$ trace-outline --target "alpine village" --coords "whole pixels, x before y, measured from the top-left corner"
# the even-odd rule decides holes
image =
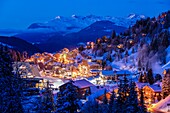
[[[59,51],[51,53],[47,52],[42,52],[30,54],[29,52],[14,49],[8,45],[1,43],[0,46],[0,112],[3,113],[166,113],[170,112],[170,11],[161,13],[158,17],[149,17],[138,20],[123,32],[117,33],[113,30],[109,36],[98,37],[95,42],[91,41],[84,43],[78,43],[76,47],[68,48],[64,48]]]

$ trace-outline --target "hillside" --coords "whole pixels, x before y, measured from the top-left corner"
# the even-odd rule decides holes
[[[41,52],[41,50],[33,45],[27,42],[26,41],[16,37],[12,37],[0,36],[0,43],[3,45],[9,46],[8,47],[13,49],[16,50],[21,51],[19,52],[27,51],[29,55],[31,55],[38,52]]]
[[[168,60],[170,58],[166,58],[169,56],[168,50],[170,50],[168,48],[170,44],[170,30],[169,32],[170,24],[170,11],[158,15],[160,16],[156,17],[144,19],[135,22],[137,23],[135,24],[124,32],[117,35],[113,33],[111,38],[104,37],[99,39],[96,42],[93,50],[92,50],[95,55],[100,56],[104,56],[103,63],[104,61],[104,67],[111,66],[109,65],[115,64],[119,65],[124,69],[136,66],[141,69],[145,68],[144,69],[145,71],[151,68],[153,69],[155,73],[161,73],[157,70],[160,65],[164,65]]]

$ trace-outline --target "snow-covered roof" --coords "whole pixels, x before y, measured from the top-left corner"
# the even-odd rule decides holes
[[[141,89],[145,86],[149,85],[149,83],[144,83],[136,82],[136,87],[140,89]]]
[[[105,87],[96,86],[92,86],[94,87],[90,87],[91,93],[92,94],[104,88]]]
[[[91,59],[96,60],[103,60],[103,56],[99,57],[94,57]]]
[[[53,85],[52,88],[60,88],[58,87],[64,84],[64,82],[62,80],[58,79],[54,80],[51,81]]]
[[[77,80],[73,82],[73,85],[77,86],[79,88],[85,88],[93,86],[96,86],[87,80],[85,79],[81,79],[83,80]]]
[[[162,82],[158,81],[153,84],[155,85],[160,85],[162,88]]]
[[[161,92],[162,90],[161,86],[157,84],[153,84],[155,85],[149,85],[150,88],[155,92]]]
[[[113,76],[114,75],[114,71],[112,70],[102,70],[102,75],[105,76]]]
[[[90,72],[100,72],[102,70],[90,70]]]
[[[130,71],[126,70],[119,70],[121,71],[117,71],[116,74],[119,75],[124,75],[124,74],[128,75],[132,75],[132,73]]]
[[[170,94],[169,96],[164,99],[163,99],[154,105],[152,109],[156,110],[155,111],[168,112],[168,106],[166,105],[170,104]]]

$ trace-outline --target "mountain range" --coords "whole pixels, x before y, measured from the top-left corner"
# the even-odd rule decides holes
[[[97,16],[93,15],[83,16],[72,15],[71,17],[67,17],[57,16],[56,18],[46,22],[42,23],[34,23],[30,25],[27,29],[22,31],[18,31],[14,36],[27,41],[37,47],[41,49],[42,51],[53,52],[57,51],[65,47],[72,48],[70,47],[75,47],[79,42],[83,42],[94,41],[98,38],[102,37],[103,36],[110,36],[113,30],[115,30],[117,34],[118,33],[124,32],[129,26],[133,25],[136,21],[137,20],[147,18],[143,15],[130,14],[129,16],[123,18],[123,17],[119,18],[121,17],[101,16]]]
[[[29,26],[28,29],[38,29],[42,28],[45,29],[49,29],[56,32],[60,32],[64,35],[70,33],[77,32],[85,28],[98,21],[110,21],[114,23],[114,24],[118,26],[129,27],[130,25],[135,23],[137,19],[145,18],[145,16],[143,15],[130,14],[129,16],[122,18],[107,16],[97,16],[93,15],[83,16],[72,15],[71,17],[67,17],[57,16],[56,18],[44,23],[34,23]]]

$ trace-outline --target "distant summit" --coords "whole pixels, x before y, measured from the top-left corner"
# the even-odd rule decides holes
[[[136,20],[145,18],[145,16],[143,15],[131,14],[126,17],[121,17],[103,16],[90,15],[84,16],[79,16],[74,14],[69,17],[59,16],[57,16],[53,19],[44,23],[34,23],[29,26],[28,29],[49,29],[53,31],[54,32],[62,32],[63,35],[70,33],[77,32],[85,28],[98,21],[109,21],[113,23],[118,26],[128,27],[136,22]]]
[[[144,19],[147,18],[143,15],[139,15],[132,13],[128,15],[128,19]]]

